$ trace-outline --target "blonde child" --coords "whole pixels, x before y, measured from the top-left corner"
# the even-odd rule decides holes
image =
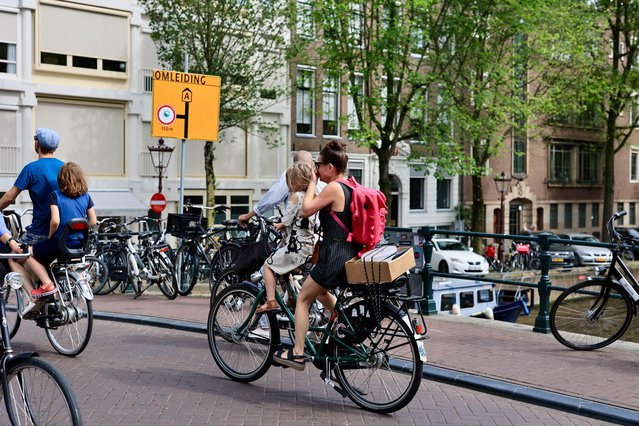
[[[290,192],[287,209],[280,223],[274,226],[283,233],[282,240],[276,250],[264,263],[263,273],[267,298],[267,302],[259,307],[256,312],[261,313],[278,309],[278,305],[275,299],[275,289],[276,281],[275,274],[282,275],[286,274],[305,263],[312,254],[315,242],[315,233],[317,222],[317,214],[313,215],[307,218],[302,218],[300,214],[304,195],[310,182],[315,176],[311,165],[305,162],[296,162],[287,169],[286,176],[287,184]]]

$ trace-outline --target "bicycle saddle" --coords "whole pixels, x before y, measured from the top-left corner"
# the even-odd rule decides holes
[[[138,238],[141,239],[147,238],[155,234],[155,232],[153,231],[143,231],[145,232],[141,232],[138,234]]]
[[[240,222],[236,219],[230,219],[228,220],[224,220],[222,223],[223,225],[228,226],[237,226],[239,223]]]

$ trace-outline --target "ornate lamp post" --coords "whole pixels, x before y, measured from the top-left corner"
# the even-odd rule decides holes
[[[167,168],[171,158],[174,148],[165,145],[164,140],[160,138],[157,146],[149,146],[148,149],[150,152],[153,165],[159,179],[158,188],[158,192],[162,193],[162,185],[163,171]],[[165,156],[168,154],[168,157]]]
[[[512,179],[511,177],[507,176],[502,171],[501,175],[494,178],[496,188],[499,193],[500,197],[500,228],[498,233],[504,234],[505,224],[505,216],[504,205],[505,193],[509,191],[510,184]],[[499,241],[498,252],[498,257],[500,261],[503,265],[504,259],[504,242],[502,237]]]

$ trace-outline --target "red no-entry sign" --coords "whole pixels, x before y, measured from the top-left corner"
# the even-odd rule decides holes
[[[156,193],[152,195],[150,202],[150,207],[152,211],[156,213],[160,213],[165,209],[167,201],[165,196],[161,193]]]

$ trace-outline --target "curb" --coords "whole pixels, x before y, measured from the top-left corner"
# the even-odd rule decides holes
[[[424,365],[422,377],[454,386],[458,386],[512,399],[518,401],[531,403],[604,421],[621,424],[639,424],[639,412],[607,404],[554,392],[486,377],[431,365]],[[95,311],[93,315],[95,319],[156,327],[203,334],[207,334],[207,324],[148,316]],[[405,370],[403,363],[397,360],[391,360],[391,366],[400,370]]]

